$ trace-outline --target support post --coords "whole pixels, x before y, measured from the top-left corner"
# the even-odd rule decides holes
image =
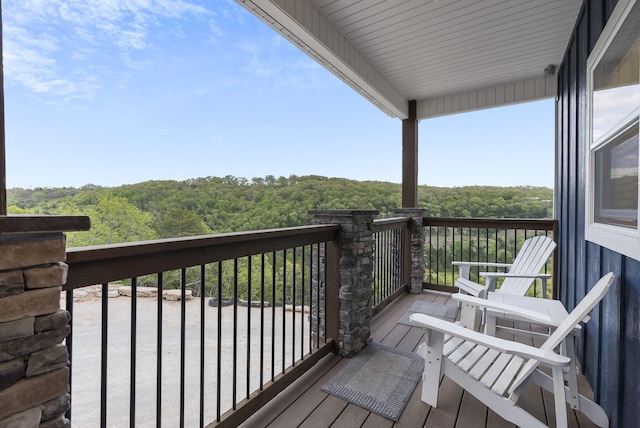
[[[402,146],[403,150],[402,159],[402,208],[413,208],[418,206],[418,124],[416,106],[416,101],[413,100],[408,102],[409,108],[409,118],[402,120]]]
[[[411,221],[410,246],[409,251],[406,251],[407,247],[405,243],[405,263],[403,269],[406,273],[407,277],[410,277],[410,292],[416,294],[422,292],[422,285],[424,281],[425,271],[425,256],[424,252],[425,244],[425,235],[423,223],[423,217],[426,210],[419,208],[402,208],[394,210],[394,215],[400,217],[410,217]]]
[[[6,150],[5,125],[4,92],[3,52],[2,21],[1,1],[0,3],[0,215],[7,215],[7,195],[6,190],[7,186],[6,179]]]
[[[341,228],[339,242],[327,243],[324,263],[319,263],[320,269],[325,269],[326,285],[317,289],[326,291],[318,297],[321,305],[315,310],[320,318],[320,335],[324,334],[328,337],[337,331],[338,352],[341,356],[351,357],[370,342],[370,321],[372,317],[373,301],[373,256],[375,245],[370,225],[378,211],[372,210],[313,210],[309,212],[313,217],[313,224],[340,224]],[[334,257],[339,258],[337,276],[330,267],[336,265]],[[321,331],[324,322],[325,330]],[[323,277],[322,270],[319,277]],[[335,304],[337,298],[339,305]]]

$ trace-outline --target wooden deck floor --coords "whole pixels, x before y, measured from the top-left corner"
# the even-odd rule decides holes
[[[515,426],[489,410],[473,396],[467,393],[446,377],[441,381],[439,407],[433,408],[420,401],[421,381],[417,386],[399,421],[395,422],[323,392],[321,388],[350,361],[335,355],[329,355],[245,423],[245,427],[341,427],[373,427],[378,428],[391,427],[478,428],[482,427],[493,428]],[[413,352],[423,340],[423,329],[396,323],[416,299],[445,304],[454,304],[449,294],[426,291],[419,295],[404,295],[389,306],[372,321],[372,339],[378,343]],[[555,426],[555,413],[553,407],[553,396],[535,386],[529,385],[519,403],[542,421],[551,420],[551,426]],[[595,426],[582,415],[569,410],[569,426],[584,428]],[[581,378],[581,393],[585,393],[586,382]]]

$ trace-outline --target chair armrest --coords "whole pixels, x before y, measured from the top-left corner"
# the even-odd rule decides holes
[[[482,266],[491,267],[510,268],[513,264],[503,263],[482,262],[452,261],[451,263],[456,266],[464,265],[471,266]]]
[[[548,279],[553,276],[549,274],[532,274],[500,272],[480,272],[479,275],[484,277],[491,278],[535,278]]]
[[[429,330],[433,330],[469,341],[501,352],[526,358],[531,358],[552,366],[563,367],[569,366],[571,359],[551,351],[544,351],[534,347],[520,343],[506,340],[476,332],[459,325],[437,318],[422,314],[415,313],[410,316],[410,320]]]
[[[458,266],[459,274],[461,278],[469,280],[470,276],[470,268],[473,266],[490,267],[499,268],[503,268],[507,269],[511,267],[511,264],[501,263],[482,262],[462,261],[451,261],[452,265]]]
[[[547,293],[547,281],[553,276],[549,274],[542,274],[538,273],[536,274],[514,273],[488,272],[480,272],[479,275],[486,278],[487,290],[490,292],[495,291],[497,279],[500,278],[525,278],[540,279],[542,286],[542,292],[544,298]]]
[[[499,263],[483,262],[461,261],[452,261],[452,266],[458,266],[459,276],[464,279],[469,280],[470,276],[470,270],[472,266],[490,267],[499,268],[509,268],[512,264]]]
[[[478,296],[483,297],[486,293],[486,287],[480,284],[474,282],[470,280],[463,278],[458,278],[455,283],[455,286],[461,290],[469,294],[474,296]]]
[[[553,327],[557,327],[559,323],[555,322],[546,314],[527,309],[506,304],[457,293],[451,296],[455,300],[474,305],[480,308],[486,308],[492,311],[501,313],[514,315],[525,318],[530,321]]]

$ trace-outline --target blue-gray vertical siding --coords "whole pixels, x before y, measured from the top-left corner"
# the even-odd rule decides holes
[[[593,317],[579,341],[577,349],[585,372],[593,388],[597,400],[608,412],[611,427],[640,427],[640,302],[640,262],[584,240],[587,139],[586,135],[587,105],[586,60],[618,0],[586,0],[577,20],[573,35],[558,73],[557,126],[557,148],[556,216],[559,221],[559,296],[568,308],[573,308],[600,277],[611,270],[620,278],[600,307],[594,310]]]

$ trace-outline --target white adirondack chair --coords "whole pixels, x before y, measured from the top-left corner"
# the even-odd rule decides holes
[[[554,399],[557,428],[567,427],[566,403],[586,416],[597,426],[608,427],[608,417],[599,405],[578,393],[577,385],[564,385],[564,369],[570,366],[570,358],[554,352],[581,321],[587,322],[591,311],[605,295],[616,276],[611,272],[602,278],[548,338],[540,348],[498,338],[471,330],[460,325],[422,314],[414,314],[409,318],[425,328],[427,341],[419,351],[425,358],[425,369],[423,374],[422,401],[437,408],[439,383],[442,374],[447,376],[505,419],[523,428],[546,427],[544,423],[517,405],[518,400],[526,384],[532,381],[554,394]],[[540,366],[551,366],[551,377],[540,370]],[[540,320],[546,322],[551,321],[541,316]]]
[[[485,318],[484,333],[492,336],[496,335],[497,328],[512,334],[525,337],[546,340],[569,315],[566,309],[561,302],[556,300],[514,295],[506,293],[489,292],[486,300],[459,293],[452,297],[456,300],[472,304],[482,308],[485,312]],[[573,334],[568,334],[560,346],[560,353],[572,359],[570,365],[566,371],[565,377],[572,391],[577,391],[577,368],[575,354],[574,338],[580,336],[582,329],[580,323],[574,327]],[[519,329],[515,327],[496,324],[498,318],[506,320],[527,322],[538,327],[534,329]],[[577,406],[577,395],[569,395],[573,407]]]
[[[546,282],[552,275],[539,273],[556,247],[556,243],[550,238],[546,236],[536,236],[525,240],[512,264],[480,262],[452,261],[452,264],[458,266],[460,275],[455,284],[461,292],[485,299],[489,292],[495,291],[519,295],[524,295],[536,279],[541,279],[543,296],[546,296]],[[476,329],[479,323],[478,315],[476,306],[468,304],[462,304],[460,322],[470,328]],[[502,268],[507,268],[508,272],[481,272],[480,275],[486,278],[486,285],[482,285],[470,280],[469,275],[471,266],[478,266]],[[500,288],[496,291],[496,282],[498,278],[505,278]]]

